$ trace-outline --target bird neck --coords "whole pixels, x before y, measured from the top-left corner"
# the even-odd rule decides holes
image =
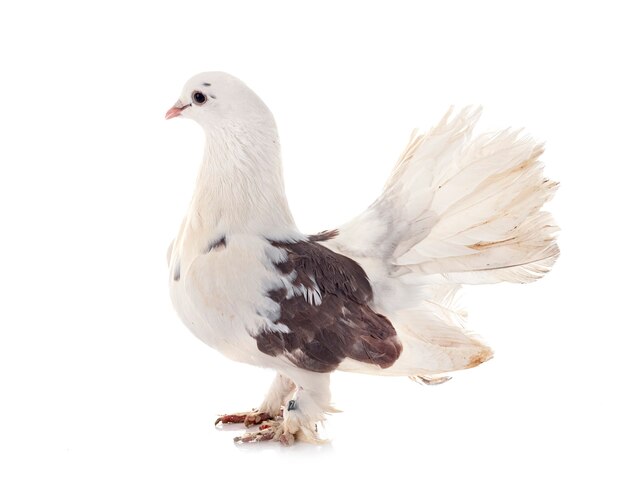
[[[189,215],[191,219],[190,223],[212,233],[226,234],[239,233],[249,233],[261,235],[271,239],[293,239],[299,235],[289,208],[284,187],[278,137],[275,127],[244,128],[236,126],[214,127],[206,131],[206,142],[203,162],[198,175],[196,187]]]

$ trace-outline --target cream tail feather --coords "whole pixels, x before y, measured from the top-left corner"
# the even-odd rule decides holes
[[[461,284],[509,282],[525,283],[536,280],[549,271],[560,253],[554,239],[557,228],[550,215],[540,209],[554,194],[557,184],[544,178],[542,166],[538,159],[543,150],[541,145],[517,131],[508,130],[471,137],[481,110],[466,108],[455,116],[449,111],[439,124],[422,136],[414,132],[406,149],[400,158],[380,197],[362,214],[339,229],[339,237],[328,242],[328,246],[357,260],[370,276],[379,310],[390,317],[403,343],[404,351],[394,366],[385,370],[354,362],[346,362],[341,369],[381,374],[408,375],[428,375],[472,367],[492,357],[490,349],[463,329],[464,313],[457,309],[455,296]]]

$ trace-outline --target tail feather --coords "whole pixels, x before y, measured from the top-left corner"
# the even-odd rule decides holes
[[[340,366],[340,370],[347,371],[398,376],[431,376],[474,367],[492,357],[492,351],[474,335],[463,328],[466,315],[464,311],[458,308],[456,301],[457,290],[461,287],[457,285],[429,285],[423,288],[424,298],[416,308],[400,311],[390,316],[403,346],[403,352],[393,366],[385,369],[366,363],[349,360],[344,361]]]
[[[424,134],[413,133],[384,188],[382,195],[364,212],[352,221],[340,227],[338,237],[325,243],[334,250],[352,257],[364,267],[372,283],[378,310],[391,318],[405,349],[396,364],[386,371],[365,369],[357,363],[343,366],[358,371],[392,374],[427,375],[472,367],[491,357],[490,349],[463,329],[464,314],[457,309],[454,300],[460,284],[498,283],[503,281],[523,283],[538,279],[549,271],[559,255],[556,239],[557,228],[550,214],[541,209],[555,194],[558,184],[545,178],[540,158],[544,147],[518,131],[508,130],[471,137],[480,116],[480,109],[465,108],[453,117],[451,109],[439,124]]]
[[[543,177],[543,168],[539,158],[543,152],[543,146],[513,130],[481,135],[472,140],[472,131],[480,116],[480,110],[465,108],[454,118],[449,111],[437,126],[424,135],[413,134],[385,187],[382,195],[365,213],[341,228],[335,244],[338,250],[351,255],[378,259],[388,263],[392,273],[401,274],[407,271],[423,275],[439,274],[452,282],[471,283],[506,281],[529,281],[544,275],[559,255],[555,240],[557,228],[549,214],[540,210],[552,197],[558,184]]]

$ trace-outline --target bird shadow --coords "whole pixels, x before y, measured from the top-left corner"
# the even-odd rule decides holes
[[[244,454],[253,454],[262,451],[274,451],[277,453],[282,454],[317,455],[329,455],[335,453],[331,443],[327,442],[320,444],[314,444],[303,442],[295,442],[293,445],[285,446],[276,441],[262,441],[264,442],[246,443],[233,443],[237,450]]]

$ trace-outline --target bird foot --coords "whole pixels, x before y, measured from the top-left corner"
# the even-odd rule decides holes
[[[254,432],[248,432],[238,437],[234,437],[234,442],[238,444],[253,443],[268,441],[277,441],[286,446],[293,445],[296,439],[295,435],[287,431],[284,426],[282,420],[269,420],[260,425],[258,431]]]
[[[215,422],[215,425],[222,424],[235,424],[242,423],[246,427],[250,427],[261,424],[264,422],[277,418],[268,413],[257,410],[253,410],[248,412],[229,414],[219,416]]]

